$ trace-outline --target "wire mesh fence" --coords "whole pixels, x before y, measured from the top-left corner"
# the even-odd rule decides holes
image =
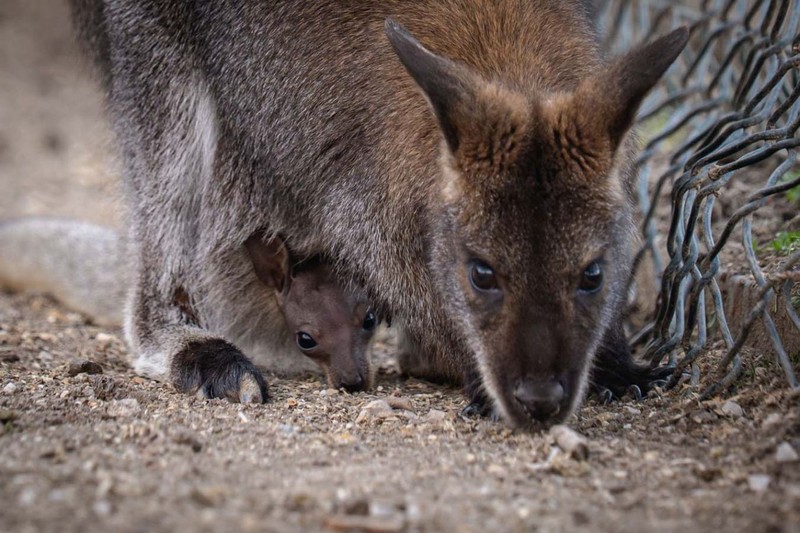
[[[736,0],[608,0],[600,4],[608,50],[619,52],[684,24],[692,31],[689,45],[659,88],[643,105],[638,120],[644,148],[636,163],[639,176],[639,197],[642,214],[642,246],[637,255],[632,302],[650,303],[632,334],[632,341],[654,365],[666,363],[675,367],[668,387],[686,379],[700,387],[701,397],[709,397],[732,386],[743,371],[745,359],[757,351],[772,351],[790,387],[799,388],[796,370],[800,356],[800,167],[798,159],[800,116],[800,1]],[[701,375],[701,360],[711,347],[721,347],[724,353],[711,371]],[[650,299],[642,296],[650,285]]]

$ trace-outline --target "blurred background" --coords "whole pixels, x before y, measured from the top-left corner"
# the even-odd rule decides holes
[[[65,0],[1,0],[0,5],[0,185],[0,218],[28,214],[44,214],[72,216],[109,225],[117,225],[121,219],[120,206],[110,132],[104,117],[104,109],[98,84],[76,44],[71,32],[69,10]]]

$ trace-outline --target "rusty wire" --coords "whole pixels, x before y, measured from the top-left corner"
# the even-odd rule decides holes
[[[800,120],[800,1],[740,0],[608,0],[600,4],[607,49],[616,53],[684,24],[692,31],[689,45],[658,88],[643,104],[638,120],[645,146],[636,162],[639,179],[639,200],[643,218],[641,233],[644,243],[636,257],[636,290],[648,277],[658,290],[655,308],[630,339],[654,365],[667,363],[675,369],[667,385],[674,385],[687,376],[696,386],[700,380],[699,359],[721,338],[725,352],[700,394],[704,399],[729,388],[742,372],[748,338],[756,327],[762,328],[790,387],[800,387],[791,359],[800,355],[787,353],[785,339],[800,336],[800,250],[766,254],[759,248],[770,243],[754,242],[753,227],[767,220],[775,201],[790,202],[785,193],[800,185],[800,166],[797,161]],[[749,279],[754,302],[744,319],[732,323],[727,312],[738,303],[726,280],[740,279]],[[735,189],[749,193],[726,218],[716,203]],[[800,230],[800,200],[794,200],[795,217],[788,222],[791,230]],[[671,216],[664,208],[671,201]],[[730,253],[738,246],[740,254]]]

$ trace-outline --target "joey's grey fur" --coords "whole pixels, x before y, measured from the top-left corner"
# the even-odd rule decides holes
[[[125,332],[138,356],[137,370],[191,391],[200,386],[214,395],[252,401],[264,399],[252,387],[261,378],[243,355],[257,345],[268,351],[284,350],[280,335],[263,334],[280,323],[258,313],[248,294],[242,243],[261,227],[284,236],[300,256],[322,255],[337,264],[342,277],[363,284],[380,307],[403,320],[411,352],[434,376],[464,383],[474,401],[488,401],[513,426],[564,419],[580,402],[597,352],[596,380],[616,390],[634,384],[645,387],[654,376],[633,364],[621,333],[620,311],[630,270],[629,250],[634,227],[629,128],[638,104],[686,43],[685,29],[608,64],[601,56],[589,15],[592,2],[541,0],[300,1],[75,0],[82,34],[90,39],[107,87],[110,114],[123,152],[136,268]],[[249,339],[238,348],[223,339]]]

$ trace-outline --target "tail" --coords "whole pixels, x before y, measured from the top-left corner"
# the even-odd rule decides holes
[[[124,255],[123,244],[117,233],[110,229],[74,220],[53,218],[29,217],[0,222],[0,286],[16,290],[35,290],[49,293],[67,306],[87,315],[100,325],[120,325],[122,321],[127,283],[127,271],[123,261]]]

